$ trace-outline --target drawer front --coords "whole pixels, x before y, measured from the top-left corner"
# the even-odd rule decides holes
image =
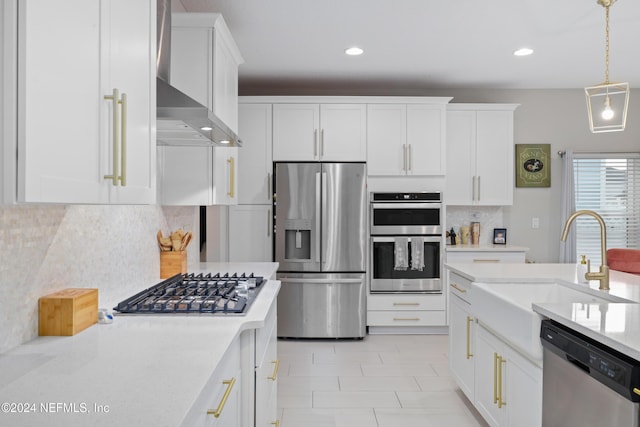
[[[263,359],[271,340],[275,334],[274,329],[276,326],[277,310],[276,303],[276,299],[274,299],[273,303],[265,319],[265,326],[256,330],[256,366],[258,366]]]
[[[446,256],[447,260],[447,263],[497,263],[501,262],[510,263],[525,263],[525,252],[516,252],[506,251],[502,252],[486,251],[479,251],[477,252],[448,252]]]
[[[444,311],[367,311],[367,326],[441,326],[446,324],[446,312]]]
[[[182,424],[184,426],[197,426],[240,425],[241,417],[241,395],[240,391],[242,382],[241,373],[240,340],[236,339],[230,346],[225,355],[194,404]],[[219,417],[206,413],[210,411],[215,411],[222,406]],[[227,400],[221,405],[228,390]],[[234,380],[233,385],[229,383]]]
[[[384,311],[388,310],[395,311],[408,311],[431,310],[446,310],[445,294],[388,294],[386,295],[369,295],[367,299],[367,309],[373,311]]]
[[[276,421],[277,407],[277,386],[279,371],[279,362],[277,358],[277,340],[275,330],[273,330],[273,338],[269,344],[263,361],[256,369],[256,395],[255,399],[256,417],[256,426],[271,426]]]

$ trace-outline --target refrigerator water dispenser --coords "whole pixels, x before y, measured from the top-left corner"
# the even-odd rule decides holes
[[[285,259],[292,260],[311,260],[311,221],[302,219],[303,220],[285,220]]]

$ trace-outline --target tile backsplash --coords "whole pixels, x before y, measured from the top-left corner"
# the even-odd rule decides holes
[[[155,235],[159,229],[166,233],[177,228],[194,231],[194,242],[198,241],[197,207],[61,205],[0,206],[0,300],[2,304],[0,311],[0,354],[37,336],[38,300],[41,296],[69,287],[94,287],[99,289],[100,307],[112,308],[114,304],[130,295],[159,281],[159,254]],[[188,253],[189,266],[199,261],[197,245],[191,244]]]
[[[450,230],[453,226],[455,232],[459,235],[460,226],[468,225],[472,222],[480,222],[480,245],[489,245],[493,243],[493,228],[504,228],[503,219],[503,208],[491,206],[475,206],[471,207],[467,206],[448,206],[446,212],[446,230]]]

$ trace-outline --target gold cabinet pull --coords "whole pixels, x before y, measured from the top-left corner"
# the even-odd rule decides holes
[[[393,306],[419,306],[419,303],[414,302],[412,303],[399,302],[395,302],[394,301]]]
[[[411,144],[408,144],[408,171],[412,171],[412,151]]]
[[[112,186],[117,186],[119,177],[118,162],[119,164],[119,148],[120,128],[118,111],[119,97],[119,89],[114,88],[111,95],[105,95],[103,99],[112,101],[112,139],[113,137],[112,146],[113,155],[112,162],[112,175],[104,175],[104,179],[112,179]]]
[[[640,389],[634,387],[633,390],[634,393],[638,395],[640,395]]]
[[[501,261],[498,259],[473,259],[473,262],[476,263],[497,263]]]
[[[233,387],[236,381],[235,377],[230,380],[223,380],[223,384],[227,385],[227,388],[216,410],[207,410],[207,415],[212,415],[217,419],[221,414]]]
[[[270,362],[275,365],[274,368],[274,370],[271,376],[267,377],[267,379],[274,381],[276,381],[279,367],[279,364],[280,362],[278,358],[277,360]]]
[[[498,388],[497,383],[498,381],[497,377],[498,367],[498,355],[495,351],[494,354],[494,367],[493,365],[494,371],[494,378],[493,391],[494,399],[493,403],[497,405],[498,399]]]
[[[232,156],[226,161],[229,165],[229,191],[227,194],[232,200],[235,196],[235,160],[233,156]]]
[[[418,321],[421,319],[417,317],[411,318],[404,318],[394,317],[393,320],[396,321]]]
[[[467,290],[462,288],[458,285],[455,283],[451,283],[451,287],[452,287],[462,293],[466,293],[467,291]]]
[[[121,148],[120,153],[121,157],[120,160],[121,164],[119,181],[121,186],[126,186],[127,178],[127,97],[126,93],[122,93],[119,103],[121,106],[120,110],[121,116]]]
[[[277,420],[275,421],[270,423],[271,425],[275,425],[275,427],[279,427],[279,420]]]
[[[498,362],[499,360],[498,369],[498,408],[501,408],[506,405],[506,403],[503,399],[503,365],[506,365],[506,360],[502,356],[498,356]]]
[[[471,347],[470,338],[471,330],[470,332],[471,327],[471,323],[474,319],[470,316],[467,316],[467,320],[466,341],[466,358],[469,359],[474,356],[472,355],[470,347]]]
[[[267,212],[267,237],[270,237],[271,235],[271,209],[268,209]]]
[[[323,157],[324,155],[324,129],[321,129],[320,137],[321,135],[320,142],[320,156]]]

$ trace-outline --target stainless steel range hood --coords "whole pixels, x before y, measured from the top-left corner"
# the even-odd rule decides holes
[[[170,85],[171,43],[171,0],[157,0],[157,107],[157,141],[158,145],[213,146],[241,146],[241,140],[227,125],[205,106],[174,87]]]

